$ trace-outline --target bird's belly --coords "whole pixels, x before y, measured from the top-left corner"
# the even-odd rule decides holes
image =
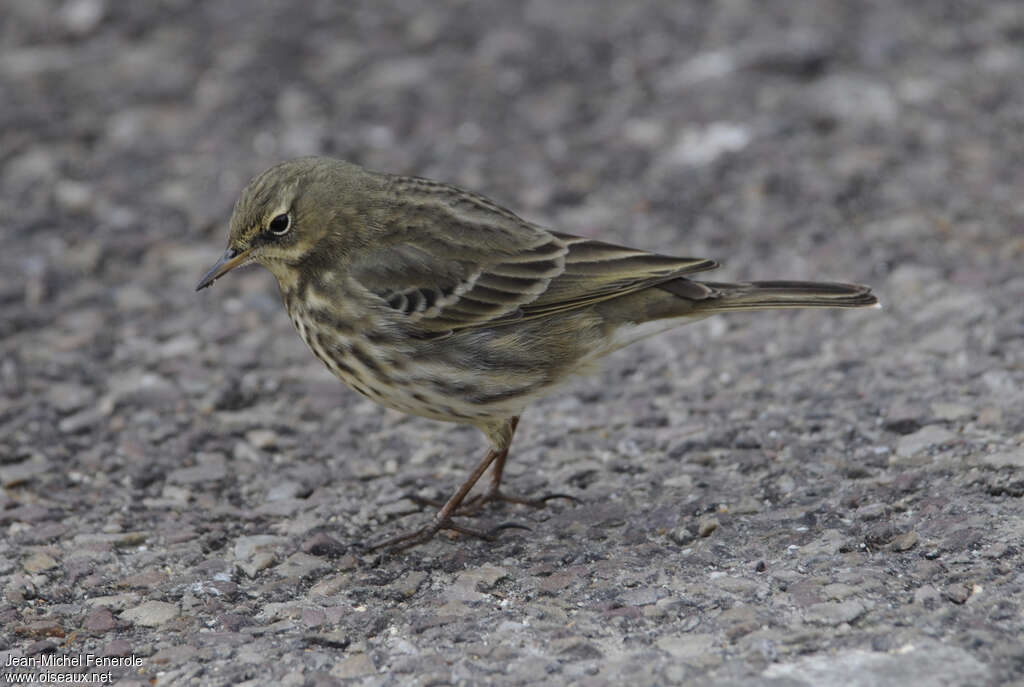
[[[305,313],[292,312],[292,320],[301,337],[316,357],[320,359],[332,373],[357,392],[379,404],[402,412],[439,420],[477,424],[491,418],[517,415],[525,404],[502,404],[481,391],[481,384],[486,385],[486,380],[460,369],[436,354],[437,349],[420,341],[371,329],[347,328],[345,332],[325,326]]]

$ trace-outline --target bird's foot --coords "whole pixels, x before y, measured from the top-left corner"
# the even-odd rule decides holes
[[[460,505],[453,514],[459,516],[477,516],[487,504],[493,502],[501,502],[527,506],[537,509],[545,508],[549,501],[556,499],[565,499],[577,504],[581,501],[572,495],[561,493],[553,493],[535,498],[529,498],[505,494],[499,489],[491,489],[486,492],[473,497]],[[440,507],[445,505],[441,502],[410,494],[408,498],[421,506],[427,506]]]
[[[440,531],[450,531],[491,542],[495,541],[500,532],[507,529],[523,529],[527,530],[531,528],[515,523],[505,523],[488,530],[465,527],[454,522],[450,517],[442,519],[435,518],[433,522],[417,530],[394,537],[368,547],[368,551],[377,551],[386,550],[390,552],[395,552],[407,549],[428,542]]]
[[[576,503],[580,503],[579,499],[568,494],[554,493],[535,498],[530,498],[505,494],[499,489],[492,489],[485,493],[475,497],[464,503],[459,510],[459,515],[477,515],[488,503],[497,502],[528,506],[535,509],[541,509],[546,507],[549,501],[557,499],[565,499]]]

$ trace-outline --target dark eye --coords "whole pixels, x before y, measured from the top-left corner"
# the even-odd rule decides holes
[[[281,236],[287,233],[290,228],[290,218],[288,214],[281,214],[274,217],[269,223],[268,228],[271,233],[277,236]]]

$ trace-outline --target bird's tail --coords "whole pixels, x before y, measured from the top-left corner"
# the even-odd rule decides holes
[[[600,303],[595,310],[606,322],[617,326],[611,341],[598,352],[602,355],[685,322],[701,319],[722,312],[786,308],[852,308],[878,306],[877,299],[866,286],[842,283],[793,281],[769,281],[736,283],[702,282],[679,277],[627,295]]]
[[[760,281],[758,282],[734,283],[700,282],[712,290],[710,297],[696,303],[696,310],[708,312],[786,308],[852,308],[878,306],[878,300],[867,286],[843,283],[794,281]]]

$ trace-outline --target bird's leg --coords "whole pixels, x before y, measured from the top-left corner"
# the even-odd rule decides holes
[[[417,496],[409,496],[411,500],[422,506],[432,506],[440,509],[438,516],[446,512],[447,516],[460,515],[476,515],[488,504],[496,501],[534,508],[543,508],[553,499],[566,499],[573,502],[580,502],[577,498],[570,496],[566,493],[552,493],[536,499],[509,496],[502,489],[502,477],[505,471],[505,464],[516,428],[519,424],[519,417],[516,416],[484,431],[494,446],[480,465],[494,465],[490,471],[490,484],[484,492],[463,503],[465,496],[484,472],[476,473],[477,468],[456,495],[443,504],[439,502]],[[451,510],[445,511],[457,497],[458,501]],[[456,529],[461,532],[457,527],[446,526],[441,529]]]
[[[431,523],[416,531],[395,537],[370,547],[370,551],[382,549],[402,550],[428,541],[440,530],[449,530],[491,541],[495,537],[492,533],[456,525],[452,520],[466,496],[495,460],[504,461],[508,451],[508,441],[503,448],[491,448],[465,481],[440,509],[435,515]]]
[[[508,453],[508,447],[495,457],[492,469],[489,488],[485,493],[471,499],[458,511],[458,515],[475,515],[488,503],[495,501],[524,505],[539,509],[545,507],[549,500],[560,498],[578,502],[576,498],[568,494],[556,493],[548,494],[538,498],[527,498],[505,494],[500,488],[505,464]],[[507,445],[510,445],[519,421],[519,416],[510,419],[507,424],[507,430],[508,434]]]

